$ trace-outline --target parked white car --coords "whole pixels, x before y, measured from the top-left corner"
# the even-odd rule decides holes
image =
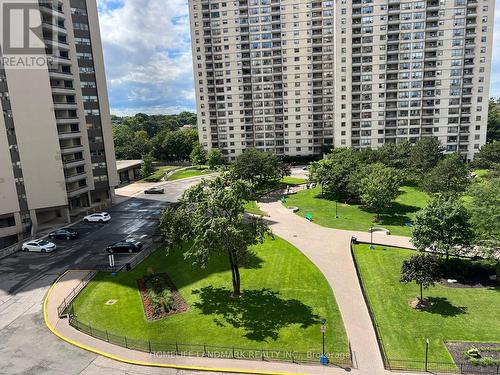
[[[101,223],[109,221],[111,218],[111,216],[106,212],[100,212],[85,216],[83,220],[85,222],[99,222]]]
[[[39,240],[28,241],[28,242],[23,243],[22,248],[23,251],[37,252],[46,253],[54,251],[56,249],[56,245],[54,243],[44,240],[39,239]]]

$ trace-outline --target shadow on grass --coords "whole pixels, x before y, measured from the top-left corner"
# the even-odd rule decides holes
[[[318,322],[319,317],[312,312],[312,308],[295,299],[283,299],[279,297],[279,293],[265,288],[258,290],[245,290],[243,298],[232,298],[228,289],[209,286],[197,290],[193,290],[193,294],[199,294],[200,301],[193,304],[194,307],[200,309],[202,314],[209,315],[215,314],[221,317],[213,319],[215,323],[220,326],[230,325],[235,328],[243,328],[246,332],[245,337],[251,340],[258,341],[276,340],[279,335],[279,330],[293,324],[300,324],[301,328],[306,328]]]
[[[468,313],[467,312],[467,307],[459,306],[455,306],[449,302],[447,298],[443,297],[427,297],[426,300],[432,304],[430,308],[423,311],[427,312],[437,314],[447,317],[447,316],[452,317]]]

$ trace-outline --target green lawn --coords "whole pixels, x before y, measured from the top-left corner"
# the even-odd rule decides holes
[[[414,283],[405,285],[399,282],[402,261],[416,253],[410,250],[377,246],[371,252],[368,245],[357,245],[354,250],[355,257],[369,302],[384,343],[385,351],[389,358],[423,361],[425,351],[425,339],[430,338],[429,360],[439,362],[453,362],[445,346],[443,341],[461,341],[500,342],[500,288],[450,288],[439,284],[424,291],[424,296],[434,304],[428,311],[413,310],[407,303],[419,295],[419,287]]]
[[[424,207],[429,199],[428,195],[414,187],[405,186],[400,189],[401,194],[397,198],[389,210],[387,214],[383,214],[378,222],[374,222],[376,213],[365,210],[362,206],[355,204],[346,204],[342,202],[338,202],[338,218],[335,218],[335,200],[321,198],[321,189],[319,186],[313,189],[306,189],[288,197],[285,205],[299,207],[298,215],[303,216],[307,213],[312,214],[313,221],[320,225],[333,228],[362,231],[367,231],[372,225],[389,229],[391,234],[409,236],[411,235],[411,228],[405,223],[410,223],[413,219],[416,211]]]
[[[258,206],[257,202],[254,200],[250,201],[249,201],[244,204],[244,208],[247,213],[251,213],[252,214],[265,216],[266,214],[266,212],[262,211]]]
[[[160,182],[163,177],[164,177],[166,172],[177,167],[173,166],[162,166],[157,168],[155,172],[151,175],[138,181],[138,182],[142,183],[151,182]]]
[[[298,185],[303,184],[307,182],[307,179],[297,177],[287,176],[281,180],[281,183],[289,185]]]
[[[323,275],[301,252],[285,241],[277,238],[267,238],[263,245],[256,246],[254,259],[241,272],[242,288],[245,294],[243,299],[230,298],[231,278],[226,257],[214,258],[206,269],[197,268],[178,251],[167,256],[163,250],[158,251],[131,272],[121,273],[114,278],[107,273],[98,273],[75,301],[74,305],[77,319],[85,323],[91,323],[92,327],[137,339],[171,342],[195,343],[261,349],[277,349],[321,352],[320,318],[326,317],[328,324],[327,347],[329,352],[347,352],[347,342],[342,320],[331,289]],[[156,272],[167,272],[189,305],[189,311],[153,322],[146,321],[141,300],[137,288],[136,280],[142,277],[150,266]],[[104,305],[110,299],[118,300],[115,305]]]
[[[213,172],[205,166],[196,166],[194,167],[189,167],[189,168],[177,171],[170,175],[168,178],[169,181],[177,180],[192,177],[199,176],[211,173]]]

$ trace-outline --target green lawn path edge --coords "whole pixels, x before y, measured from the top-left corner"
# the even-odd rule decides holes
[[[184,169],[176,171],[169,176],[168,177],[167,181],[172,181],[198,176],[200,176],[212,173],[213,171],[204,166],[193,166],[195,167],[191,167]]]
[[[137,339],[167,342],[177,342],[257,349],[292,350],[298,352],[314,351],[318,354],[321,350],[320,318],[326,317],[328,326],[326,345],[328,352],[348,353],[347,340],[340,313],[331,289],[326,279],[313,263],[297,249],[282,239],[268,237],[264,243],[255,247],[256,256],[251,267],[241,269],[242,287],[246,294],[240,301],[230,298],[231,280],[226,257],[214,258],[205,270],[193,266],[189,260],[185,260],[181,251],[171,252],[168,256],[163,248],[153,254],[130,273],[120,273],[115,277],[100,271],[76,299],[73,304],[77,319],[95,328]],[[149,267],[156,272],[167,272],[190,306],[187,312],[152,322],[146,321],[136,281],[146,273]],[[110,298],[118,301],[112,305],[104,305]]]
[[[445,345],[445,341],[496,342],[500,342],[500,309],[493,306],[500,306],[500,287],[492,288],[451,288],[439,284],[424,291],[424,298],[430,299],[435,305],[430,311],[421,311],[410,308],[409,302],[419,295],[419,288],[415,283],[403,284],[399,282],[402,261],[410,257],[415,251],[397,248],[378,246],[371,252],[368,245],[355,245],[354,254],[363,286],[381,336],[387,357],[391,359],[425,361],[425,339],[430,339],[429,360],[435,362],[454,363]]]
[[[306,213],[310,213],[314,222],[322,226],[346,230],[363,231],[367,231],[371,225],[388,229],[394,235],[411,236],[411,226],[408,225],[414,218],[416,212],[425,206],[429,199],[428,195],[414,187],[404,186],[399,189],[401,193],[396,199],[391,208],[387,210],[386,214],[381,215],[381,220],[375,223],[376,213],[365,210],[362,206],[355,204],[346,204],[343,202],[338,202],[337,208],[339,218],[335,218],[335,201],[327,199],[321,198],[321,188],[318,186],[312,189],[307,189],[300,191],[296,194],[288,196],[285,203],[286,207],[295,206],[300,209],[295,213],[303,218]]]

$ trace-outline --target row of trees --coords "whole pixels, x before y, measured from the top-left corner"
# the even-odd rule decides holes
[[[189,160],[193,147],[198,144],[198,136],[196,128],[196,115],[188,112],[183,112],[177,115],[152,115],[138,114],[132,117],[119,117],[113,116],[113,135],[115,146],[115,151],[117,159],[141,159],[144,155],[151,154],[156,160],[173,161]],[[183,128],[184,125],[194,126],[194,128]]]

